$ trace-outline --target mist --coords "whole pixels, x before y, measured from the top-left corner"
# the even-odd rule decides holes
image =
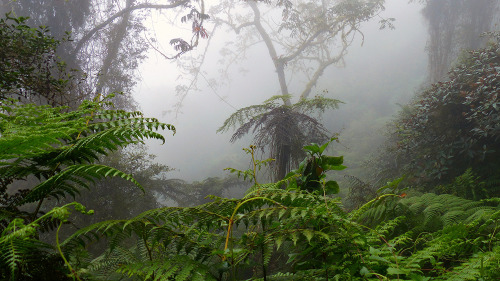
[[[0,280],[310,280],[499,280],[500,240],[500,46],[500,0],[345,0],[325,1],[182,0],[62,1],[0,1],[0,218]]]
[[[221,42],[228,39],[219,32],[211,40],[206,62],[201,69],[205,77],[198,82],[199,90],[191,93],[182,101],[181,112],[176,112],[174,106],[180,99],[175,93],[179,73],[175,62],[168,61],[151,49],[148,58],[139,69],[141,80],[134,91],[134,97],[146,115],[157,116],[162,121],[176,125],[176,136],[167,136],[167,143],[161,146],[154,142],[149,142],[150,151],[158,156],[157,160],[176,169],[170,176],[190,181],[200,180],[210,176],[224,176],[226,167],[247,169],[249,161],[241,148],[251,145],[251,138],[247,137],[234,143],[229,142],[232,132],[216,133],[217,130],[236,109],[263,102],[272,95],[278,94],[279,84],[266,50],[261,44],[253,47],[248,51],[246,60],[239,61],[231,66],[231,80],[219,82],[220,88],[210,79],[217,79],[220,66],[217,62]],[[422,17],[420,4],[392,0],[387,2],[386,10],[379,16],[395,18],[395,29],[380,30],[379,18],[363,24],[360,28],[364,36],[364,41],[359,35],[350,47],[343,67],[332,66],[327,69],[312,92],[318,94],[328,91],[325,96],[341,100],[344,104],[337,110],[328,111],[323,117],[324,124],[332,134],[340,133],[341,145],[334,149],[346,156],[347,165],[351,167],[364,160],[360,155],[367,155],[378,146],[384,137],[381,131],[385,123],[398,108],[398,104],[407,102],[419,86],[426,81],[427,57],[425,50],[427,39],[425,22]],[[169,32],[171,27],[152,22],[158,39],[166,49],[172,36]],[[198,54],[186,54],[188,59]]]

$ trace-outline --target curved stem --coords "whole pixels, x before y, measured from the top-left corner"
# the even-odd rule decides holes
[[[232,232],[232,226],[234,222],[234,218],[238,209],[244,204],[251,201],[259,199],[266,200],[278,205],[279,205],[283,206],[281,204],[271,199],[264,197],[255,197],[253,198],[247,199],[237,205],[231,216],[229,220],[228,230],[225,243],[224,252],[227,250],[229,242]],[[225,260],[225,256],[223,256],[223,260]]]
[[[56,234],[56,245],[57,249],[65,264],[68,268],[73,276],[73,279],[76,279],[75,278],[80,281],[82,281],[81,280],[74,269],[72,268],[70,264],[65,257],[61,249],[59,241],[59,232],[61,227],[63,223],[63,221],[61,221],[58,227]]]
[[[256,171],[256,164],[254,154],[254,149],[257,148],[253,145],[250,145],[250,150],[252,159],[253,169],[253,174],[254,182],[256,186],[259,186],[259,183],[257,182]]]

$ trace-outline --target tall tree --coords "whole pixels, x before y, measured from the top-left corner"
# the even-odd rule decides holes
[[[203,11],[203,1],[185,0],[170,1],[166,4],[160,1],[141,1],[133,0],[113,1],[109,0],[105,1],[86,0],[80,1],[12,1],[0,4],[0,12],[13,12],[17,15],[30,17],[28,24],[32,26],[49,26],[52,37],[59,38],[70,31],[73,41],[58,48],[57,53],[71,68],[80,70],[83,83],[79,83],[80,89],[73,92],[74,99],[92,98],[99,94],[106,95],[112,92],[125,92],[125,95],[117,95],[114,101],[117,106],[130,109],[134,107],[130,94],[136,82],[135,72],[140,62],[144,58],[149,46],[145,36],[145,28],[143,24],[146,11],[157,10],[173,11],[175,13],[183,13],[186,9],[191,16],[186,21],[193,22],[193,26],[202,26],[203,20],[206,16]],[[200,28],[193,29],[192,39],[188,41],[178,38],[171,43],[175,46],[174,57],[195,47],[200,37]]]
[[[48,103],[53,106],[64,104],[74,106],[79,104],[81,99],[99,97],[96,101],[101,99],[105,94],[117,91],[129,93],[113,99],[116,108],[129,109],[133,107],[130,94],[135,81],[134,73],[139,62],[144,56],[147,44],[142,38],[143,27],[141,21],[144,17],[133,14],[143,10],[158,9],[169,10],[179,7],[179,13],[185,13],[184,9],[189,8],[189,13],[196,15],[189,19],[201,27],[203,17],[189,1],[175,1],[170,4],[138,3],[132,0],[124,2],[81,1],[77,4],[73,1],[44,1],[25,1],[2,3],[2,8],[9,7],[11,11],[5,20],[0,18],[0,102],[9,97],[22,97],[21,102],[43,104]],[[124,162],[116,160],[115,164],[141,178],[145,184],[149,183],[154,191],[147,196],[128,205],[130,212],[135,214],[157,204],[159,190],[171,189],[161,194],[166,196],[175,195],[177,186],[163,178],[157,179],[169,168],[154,163],[143,153],[133,161]],[[130,191],[120,181],[109,181],[106,186],[91,194],[87,193],[80,198],[89,202],[97,209],[104,210],[109,215],[123,213],[123,205],[131,202],[119,198],[128,198]],[[194,47],[199,34],[194,30],[192,42],[188,42],[181,39],[175,39],[173,46],[183,46],[174,52],[173,57]],[[55,39],[59,36],[66,36],[66,31],[72,32],[73,41],[62,42]],[[115,158],[130,159],[130,154],[119,150],[120,156]],[[16,18],[13,14],[25,14],[31,18]],[[78,69],[69,73],[65,71],[66,66]],[[39,28],[31,27],[46,24],[55,26]],[[105,197],[112,200],[107,201],[99,200]],[[16,189],[19,185],[19,181],[15,181]]]
[[[271,99],[260,105],[250,106],[239,110],[230,117],[218,131],[225,131],[234,127],[238,128],[232,139],[233,141],[253,130],[255,143],[277,160],[274,172],[274,178],[282,178],[293,164],[304,156],[301,152],[301,147],[310,141],[321,142],[328,138],[326,131],[316,117],[311,116],[313,112],[322,112],[328,108],[336,108],[339,101],[321,97],[309,98],[325,69],[333,65],[342,66],[349,47],[357,34],[361,34],[360,24],[376,17],[384,8],[384,0],[294,1],[248,1],[224,0],[210,8],[212,28],[210,33],[214,41],[218,29],[225,28],[223,38],[229,37],[230,32],[237,36],[235,40],[226,42],[221,51],[225,56],[224,60],[230,64],[243,59],[250,48],[257,45],[265,46],[268,60],[272,62],[276,74],[269,74],[275,77],[279,89],[277,93],[269,93]],[[199,67],[193,71],[194,78],[189,84],[177,88],[182,98],[196,87],[196,80],[204,76]],[[386,25],[391,23],[391,19],[381,19],[381,24]],[[200,57],[198,63],[203,64],[205,57]],[[228,65],[223,72],[227,74]]]
[[[429,67],[429,78],[431,83],[435,83],[445,77],[450,67],[455,61],[463,49],[477,49],[484,46],[486,40],[480,38],[480,34],[497,29],[500,22],[498,15],[500,10],[500,1],[496,0],[426,0],[426,5],[422,12],[428,24],[429,40],[428,39]]]

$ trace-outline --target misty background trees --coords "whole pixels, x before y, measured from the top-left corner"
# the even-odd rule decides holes
[[[71,42],[60,45],[56,54],[68,65],[68,69],[77,69],[81,80],[83,88],[78,91],[74,90],[72,94],[76,100],[86,98],[93,98],[99,94],[104,96],[113,93],[123,93],[116,96],[114,102],[120,108],[134,109],[136,105],[131,95],[137,81],[136,70],[145,57],[149,46],[143,21],[151,10],[173,10],[177,8],[185,8],[184,12],[195,16],[189,18],[189,22],[195,24],[201,24],[203,15],[200,11],[199,4],[194,1],[175,1],[169,4],[130,0],[121,2],[107,1],[86,1],[14,1],[2,2],[0,9],[2,15],[10,11],[14,15],[29,17],[27,23],[33,27],[42,26],[48,27],[49,34],[57,39],[71,33]],[[176,46],[182,45],[181,49],[172,50],[172,57],[194,45],[200,36],[201,31],[194,31],[187,34],[193,34],[192,40],[186,41],[178,37]]]
[[[450,68],[455,62],[457,58],[464,49],[477,49],[485,45],[487,38],[481,38],[477,35],[492,30],[498,30],[500,19],[498,15],[499,7],[498,1],[485,0],[475,1],[469,1],[465,0],[457,1],[435,1],[427,1],[422,13],[427,23],[429,36],[427,48],[429,63],[429,82],[434,83],[445,78]]]
[[[272,97],[261,106],[253,106],[241,109],[229,117],[218,131],[226,131],[233,127],[239,127],[233,135],[231,142],[251,132],[255,135],[254,144],[275,160],[273,179],[280,180],[305,156],[300,147],[312,142],[321,143],[327,141],[329,133],[318,120],[311,115],[315,110],[323,114],[325,110],[338,108],[339,100],[321,97],[318,93],[314,99],[307,100],[326,68],[331,65],[342,64],[348,48],[354,40],[360,24],[371,19],[383,9],[383,1],[348,3],[324,2],[284,3],[281,8],[281,22],[274,17],[277,12],[270,6],[260,5],[254,2],[247,2],[253,13],[250,17],[252,21],[241,21],[244,15],[228,14],[228,18],[215,19],[216,23],[229,26],[238,35],[236,42],[245,42],[234,49],[226,47],[230,62],[238,59],[239,54],[246,52],[253,45],[264,44],[269,54],[269,58],[273,63],[280,90],[278,95],[283,103],[276,106],[277,98]],[[223,10],[227,6],[234,6],[233,2],[219,4],[215,9]],[[384,24],[388,21],[383,19]]]
[[[256,277],[282,278],[282,274],[303,278],[402,276],[409,278],[449,277],[448,271],[465,279],[498,277],[490,270],[498,259],[498,235],[492,225],[498,221],[498,182],[499,50],[498,17],[499,1],[414,1],[410,4],[391,1],[226,1],[214,3],[199,1],[144,2],[128,1],[1,2],[0,10],[9,13],[0,21],[0,81],[2,161],[1,166],[1,277],[28,276],[46,267],[64,273],[105,280],[113,276],[197,278],[203,276],[220,280]],[[144,137],[164,138],[150,131],[163,127],[174,130],[175,118],[187,120],[175,136],[181,143],[169,142],[161,151],[139,145]],[[274,157],[273,182],[265,185],[266,177],[256,178],[264,164],[252,154],[249,171],[239,146],[242,142],[259,146],[262,158]],[[160,57],[160,69],[142,76],[160,81],[161,95],[147,82],[138,83],[146,55]],[[239,167],[254,180],[253,187],[233,177],[220,177],[221,167]],[[136,109],[150,99],[164,122],[146,118]],[[405,15],[414,15],[405,25],[413,27],[418,19],[427,25],[407,29],[399,42],[388,35],[398,31],[398,20],[404,25]],[[73,195],[99,215],[68,218],[71,209],[88,214],[80,204],[70,203]],[[96,250],[87,242],[106,236],[112,243]],[[384,246],[392,238],[397,249],[414,249],[396,253]],[[130,181],[132,185],[118,179],[94,182],[111,174]],[[43,256],[43,264],[32,263],[32,254]],[[236,128],[232,136],[222,133],[214,143],[216,129],[224,133]],[[145,185],[146,195],[132,187],[139,183]],[[180,133],[191,126],[198,135]],[[470,245],[454,249],[435,245]],[[56,230],[56,245],[41,241],[53,238]],[[446,269],[424,273],[423,267]],[[364,56],[361,50],[370,46],[381,46],[370,50]],[[176,167],[182,168],[182,179],[176,177]],[[59,236],[72,236],[61,244]],[[396,30],[377,30],[394,25]],[[176,157],[165,157],[165,152],[175,153]],[[323,154],[346,155],[332,158]],[[236,146],[227,143],[239,139]],[[78,274],[70,265],[78,265]]]
[[[196,105],[198,99],[209,116],[191,120],[184,127],[186,131],[192,127],[198,134],[214,136],[209,138],[185,135],[182,129],[176,136],[191,147],[210,147],[194,156],[188,151],[151,151],[163,165],[171,167],[169,171],[172,178],[202,182],[206,178],[223,175],[222,167],[240,165],[241,154],[238,144],[253,142],[248,137],[229,148],[224,144],[254,132],[263,157],[276,158],[275,178],[281,178],[304,157],[301,146],[310,142],[320,142],[339,132],[340,144],[335,148],[346,156],[346,162],[350,168],[347,174],[369,182],[375,179],[365,163],[384,140],[382,130],[400,104],[404,104],[421,83],[439,80],[458,57],[462,48],[474,48],[488,41],[478,35],[483,31],[494,29],[498,22],[498,1],[462,1],[452,4],[448,1],[414,1],[410,4],[398,4],[397,8],[385,14],[382,1],[343,3],[294,3],[290,2],[260,3],[231,1],[216,3],[179,1],[168,4],[131,1],[120,3],[86,1],[53,3],[13,1],[1,4],[2,11],[30,15],[26,23],[33,26],[46,25],[50,40],[72,39],[55,47],[55,41],[48,42],[47,48],[34,53],[50,52],[52,56],[35,58],[58,73],[59,79],[45,81],[45,90],[52,98],[40,93],[45,101],[28,98],[29,87],[21,89],[25,99],[41,103],[72,104],[81,99],[119,91],[114,100],[115,106],[126,109],[137,108],[131,93],[147,88],[144,83],[137,86],[140,63],[149,51],[167,65],[165,58],[185,54],[176,61],[175,71],[187,71],[180,78],[171,72],[173,67],[164,66],[160,73],[169,82],[165,87],[175,88],[178,95],[166,101],[158,94],[142,93],[135,98],[144,101],[152,97],[159,113],[184,105],[186,110],[202,111]],[[397,22],[392,19],[403,8],[424,20],[429,38],[420,38],[421,46],[427,45],[429,73],[425,79],[422,51],[409,49],[401,54],[406,60],[409,51],[416,61],[408,61],[406,71],[399,71],[400,66],[388,66],[359,52],[371,45],[396,46],[397,42],[386,43],[382,40],[392,40],[389,34],[398,32]],[[180,24],[188,29],[185,37],[169,36],[165,47],[157,30],[149,31],[162,20],[166,22]],[[231,126],[242,126],[230,137],[226,135],[216,136],[215,130],[230,130]],[[398,76],[394,80],[377,70],[378,65]],[[396,29],[377,31],[381,24],[389,27],[396,23]],[[184,120],[198,115],[180,113],[177,118]],[[15,47],[3,48],[6,53],[3,57],[8,58]],[[263,76],[253,74],[249,69],[260,70]],[[174,123],[173,113],[164,117]],[[388,59],[393,51],[381,53]],[[422,34],[408,30],[406,35]],[[199,52],[190,52],[197,46]],[[328,113],[328,107],[337,110]],[[193,164],[192,158],[200,159]],[[315,97],[307,99],[312,93]]]
[[[72,72],[71,87],[78,99],[84,96],[93,97],[98,92],[107,93],[117,91],[125,94],[115,96],[115,105],[121,108],[133,108],[137,105],[130,95],[135,91],[144,108],[155,104],[157,114],[178,108],[178,102],[190,113],[163,116],[171,123],[182,122],[183,128],[172,141],[175,146],[178,140],[194,147],[208,147],[196,155],[187,151],[151,150],[162,163],[173,168],[170,173],[173,178],[201,181],[214,175],[223,176],[222,168],[240,164],[242,144],[252,142],[247,137],[229,147],[224,144],[253,131],[257,133],[265,157],[276,158],[281,167],[280,178],[305,155],[299,146],[312,141],[317,142],[339,132],[340,145],[336,149],[346,156],[350,174],[368,182],[373,178],[363,164],[382,142],[384,125],[398,108],[398,104],[404,104],[424,81],[432,81],[437,75],[424,73],[426,64],[422,56],[426,47],[430,62],[441,53],[451,57],[442,61],[450,61],[453,52],[438,51],[452,44],[456,50],[467,46],[464,42],[486,43],[471,30],[487,30],[486,26],[494,27],[498,19],[493,12],[498,6],[497,1],[486,1],[474,5],[465,0],[452,7],[457,15],[452,15],[447,1],[414,1],[410,4],[389,3],[388,11],[382,11],[381,2],[374,2],[367,6],[335,6],[323,3],[290,6],[260,3],[254,4],[227,1],[215,4],[199,2],[189,4],[183,1],[168,5],[130,1],[115,5],[109,3],[86,1],[79,3],[66,2],[55,5],[47,3],[23,3],[18,1],[2,4],[2,9],[19,13],[33,13],[30,20],[35,25],[51,22],[50,33],[62,37],[68,29],[74,41],[62,44],[57,53],[70,69],[74,67],[80,72]],[[429,13],[439,8],[448,11],[455,22],[448,22],[448,44],[430,35],[428,41],[420,37],[421,50],[413,41],[393,40],[389,35],[400,30],[378,30],[381,24],[390,25],[398,11],[412,12],[413,22],[404,23],[406,16],[399,19],[400,29],[420,21],[431,35],[433,30],[441,30],[439,12]],[[154,28],[162,21],[187,26],[190,45],[199,44],[199,52],[188,52],[171,66],[162,56],[175,57],[182,49],[178,43],[171,48],[169,41],[177,36],[168,36],[166,43]],[[337,107],[342,100],[339,109],[321,114],[326,107],[300,115],[305,125],[291,130],[296,121],[285,123],[272,120],[292,120],[290,107],[292,95],[300,99],[312,93],[329,99],[313,99],[308,110],[324,106]],[[154,79],[168,82],[160,92],[139,79],[137,69],[148,50],[161,61],[162,67],[154,71],[163,78],[157,79],[149,73],[143,75],[142,80]],[[231,137],[213,133],[232,115],[232,125],[246,124]],[[405,44],[406,51],[381,50],[377,55],[363,54],[370,46],[388,46],[383,40],[388,40],[392,45]],[[335,24],[335,13],[350,13],[356,17],[346,25],[341,24],[328,28],[328,22]],[[409,62],[402,65],[384,65],[396,53]],[[406,36],[422,35],[423,30],[406,29]],[[199,119],[211,121],[199,126],[196,111],[206,114]],[[283,105],[273,98],[268,103],[258,104],[274,96],[282,96]],[[306,49],[304,44],[313,39],[317,40],[313,49]],[[167,13],[174,6],[184,6],[190,9]],[[313,21],[315,10],[325,14],[321,20]],[[210,18],[195,16],[203,10],[212,14]],[[389,76],[377,70],[377,65],[391,71]],[[288,160],[288,153],[277,153],[287,151],[294,154],[293,163]],[[162,94],[175,88],[178,96]],[[288,136],[295,131],[295,137],[280,139],[272,136]],[[286,70],[289,76],[285,84],[281,83]],[[195,21],[182,24],[182,16]],[[263,29],[256,28],[256,14]],[[265,144],[273,144],[275,150],[265,149]],[[277,38],[266,44],[263,37]],[[196,157],[200,165],[195,165],[189,160]],[[244,118],[245,110],[256,110]],[[171,71],[188,71],[179,76]],[[262,83],[253,83],[252,87],[244,86],[255,80]],[[273,60],[273,49],[279,59]],[[264,76],[254,74],[257,68]],[[204,41],[202,34],[211,35]],[[304,28],[318,31],[309,33]],[[488,14],[478,13],[488,9]],[[478,20],[477,14],[485,15]],[[301,26],[300,21],[309,23]],[[291,94],[289,99],[284,93]]]

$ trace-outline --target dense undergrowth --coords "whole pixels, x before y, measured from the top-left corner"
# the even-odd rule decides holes
[[[498,197],[474,201],[447,194],[437,195],[432,193],[418,194],[399,190],[397,180],[379,190],[376,198],[350,212],[344,210],[340,199],[333,196],[339,189],[337,182],[326,179],[326,172],[344,169],[343,158],[323,155],[330,142],[321,146],[312,144],[304,148],[309,156],[281,182],[258,184],[256,173],[270,162],[253,160],[253,168],[246,171],[230,170],[255,182],[243,198],[235,199],[212,196],[209,203],[192,207],[166,207],[147,211],[131,219],[104,221],[79,229],[64,241],[59,241],[59,232],[71,219],[72,209],[89,214],[81,204],[75,202],[43,212],[40,207],[46,199],[76,196],[81,188],[91,188],[91,183],[103,177],[115,176],[134,181],[131,176],[112,168],[94,163],[99,157],[128,144],[147,138],[164,138],[154,130],[173,127],[135,113],[106,109],[106,102],[85,102],[78,110],[66,112],[61,108],[27,105],[3,101],[2,105],[0,146],[2,186],[0,275],[5,280],[51,280],[58,275],[59,279],[92,280],[406,280],[494,280],[499,279],[500,245],[498,232],[500,211]],[[7,192],[10,182],[35,175],[40,182],[32,188],[11,193]],[[40,232],[55,231],[55,240],[48,242],[39,240]],[[245,150],[253,156],[254,146]]]

